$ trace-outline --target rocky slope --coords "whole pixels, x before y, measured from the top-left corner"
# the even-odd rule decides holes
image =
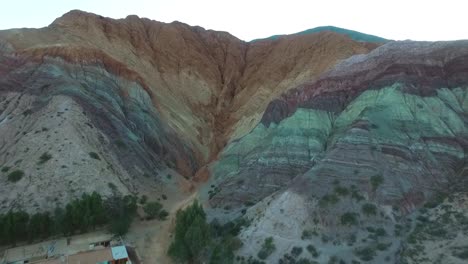
[[[117,20],[79,11],[71,11],[43,29],[14,29],[0,32],[0,212],[20,208],[29,211],[51,210],[86,192],[98,191],[103,194],[179,193],[197,188],[210,219],[227,222],[243,215],[251,224],[242,230],[240,237],[245,245],[237,252],[240,263],[256,258],[264,238],[273,237],[276,249],[265,261],[269,263],[292,263],[297,254],[319,263],[339,261],[356,262],[430,263],[434,256],[441,263],[463,263],[466,252],[466,170],[468,96],[468,41],[440,42],[413,42],[409,41],[369,42],[380,38],[328,27],[246,43],[227,33],[211,31],[177,22],[167,24],[131,16]],[[303,247],[303,253],[290,253],[294,247]],[[439,233],[427,228],[433,225],[443,228]]]
[[[227,213],[227,218],[246,213],[253,222],[241,235],[245,245],[243,254],[255,256],[266,236],[273,236],[278,250],[268,259],[278,259],[295,246],[305,247],[311,242],[322,254],[315,259],[321,264],[332,258],[361,261],[370,260],[376,263],[385,262],[432,263],[420,255],[420,261],[411,261],[410,254],[400,254],[402,249],[406,252],[419,251],[413,248],[408,251],[403,233],[418,227],[410,225],[406,231],[402,231],[400,225],[411,220],[410,215],[440,193],[450,192],[453,185],[466,186],[464,176],[459,176],[465,167],[468,133],[466,124],[468,71],[468,41],[430,43],[422,42],[393,42],[385,44],[366,55],[354,56],[340,63],[316,81],[299,86],[270,103],[259,124],[249,134],[225,148],[217,161],[211,164],[211,187],[206,187],[206,198],[212,209],[211,214],[221,218]],[[447,257],[452,258],[450,251],[439,250],[449,256],[440,256],[442,263],[463,263],[461,259],[444,262]],[[318,235],[304,240],[304,232]],[[464,248],[465,244],[455,242],[450,246]],[[464,227],[453,224],[462,231],[460,235],[466,234]],[[457,209],[463,216],[466,212],[463,206]],[[456,192],[465,193],[467,188],[461,187]],[[380,228],[380,235],[374,234]],[[419,247],[431,248],[427,245]]]
[[[328,32],[253,43],[246,43],[226,33],[210,31],[176,22],[167,24],[131,16],[119,21],[80,11],[71,11],[44,29],[15,29],[0,32],[1,97],[2,141],[0,160],[6,175],[13,170],[22,170],[25,176],[21,181],[12,184],[2,177],[3,210],[17,206],[29,209],[55,207],[55,200],[66,201],[80,193],[96,190],[109,194],[116,191],[123,193],[137,193],[149,186],[149,190],[166,188],[168,174],[179,174],[188,179],[194,176],[201,166],[213,158],[227,142],[246,133],[257,123],[270,100],[284,91],[304,81],[314,79],[341,59],[360,53],[366,53],[379,45],[354,41],[344,35]],[[38,160],[42,154],[53,156],[51,160],[39,165]],[[187,186],[183,177],[174,177],[168,185],[173,186],[175,181]],[[90,152],[97,153],[101,159],[94,159],[89,156]]]

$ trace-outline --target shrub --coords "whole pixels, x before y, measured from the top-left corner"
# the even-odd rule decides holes
[[[39,158],[39,160],[37,164],[40,165],[45,163],[53,157],[48,153],[46,152],[42,154]]]
[[[387,235],[387,233],[385,229],[381,227],[377,229],[376,228],[375,234],[378,236],[382,237]]]
[[[332,256],[328,259],[330,260],[326,263],[331,264],[337,264],[338,262],[338,257],[334,256]]]
[[[273,237],[269,237],[265,239],[261,249],[260,250],[257,255],[260,259],[264,260],[273,253],[276,249],[276,247],[273,241]]]
[[[11,167],[5,166],[0,170],[3,172],[8,172]]]
[[[366,216],[375,215],[377,214],[377,207],[373,204],[367,203],[362,206],[362,211]]]
[[[375,175],[370,178],[370,182],[374,191],[383,183],[384,179],[382,175]]]
[[[24,172],[21,170],[15,170],[13,171],[7,176],[9,181],[14,183],[19,181],[20,180],[21,180],[24,175]]]
[[[376,245],[376,249],[380,251],[384,251],[389,247],[390,247],[392,243],[391,242],[389,243],[379,243]]]
[[[140,199],[140,204],[145,204],[147,200],[147,196],[146,195],[142,195]]]
[[[119,139],[115,141],[116,144],[119,148],[126,149],[127,147],[125,143],[124,141],[123,143],[123,141]]]
[[[347,196],[349,194],[349,190],[345,187],[337,186],[335,187],[335,191],[338,195],[343,196]]]
[[[342,215],[340,219],[342,225],[349,225],[347,226],[356,225],[358,222],[358,217],[356,213],[348,212]]]
[[[299,259],[296,263],[297,264],[316,264],[318,263],[314,261],[314,262],[305,258],[303,258]]]
[[[310,230],[303,230],[301,238],[302,240],[311,239],[314,233]]]
[[[361,195],[358,191],[359,190],[353,189],[351,193],[351,197],[356,200],[359,201],[361,201],[365,199],[364,196]]]
[[[309,253],[315,258],[317,258],[320,254],[318,250],[311,244],[309,244],[306,248]]]
[[[369,261],[373,259],[376,255],[375,249],[371,247],[364,247],[366,248],[357,249],[356,248],[355,253],[361,260],[365,261]]]
[[[98,154],[94,152],[89,152],[89,156],[94,159],[99,160],[100,160],[100,158]]]
[[[169,214],[166,210],[162,209],[159,213],[158,216],[159,220],[165,220],[166,218]]]
[[[111,182],[109,182],[108,185],[109,188],[113,190],[116,190],[117,188],[115,184]]]
[[[153,219],[159,216],[160,213],[163,207],[159,202],[148,202],[148,203],[144,205],[143,209],[146,215],[147,215],[147,219]]]
[[[319,202],[319,206],[321,207],[325,207],[330,204],[332,205],[336,204],[339,200],[339,197],[337,195],[333,194],[326,194],[328,195],[324,195]]]
[[[468,248],[467,248],[462,251],[455,254],[454,255],[459,258],[465,260],[467,260],[468,258]]]
[[[303,248],[301,247],[293,247],[291,251],[291,254],[295,257],[297,257],[302,254]]]

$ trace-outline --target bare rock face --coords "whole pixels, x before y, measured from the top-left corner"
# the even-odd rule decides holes
[[[254,128],[271,99],[302,82],[314,79],[338,61],[355,54],[367,53],[379,44],[356,42],[343,35],[327,32],[246,43],[226,33],[210,31],[177,22],[167,24],[131,16],[117,20],[75,10],[54,21],[50,26],[40,29],[14,29],[0,32],[0,87],[3,142],[0,161],[3,167],[24,171],[24,179],[14,183],[8,182],[6,170],[2,179],[4,191],[10,190],[3,198],[3,210],[20,206],[27,210],[54,207],[56,199],[65,202],[81,193],[96,190],[109,194],[113,192],[134,193],[148,186],[164,189],[168,169],[181,175],[180,180],[191,178],[231,140],[242,136]],[[36,164],[43,153],[53,157],[40,165]],[[90,157],[90,152],[96,153],[100,159]],[[39,186],[44,190],[42,195],[36,191]]]
[[[420,42],[390,42],[364,55],[354,56],[340,63],[317,80],[290,90],[270,103],[259,124],[246,136],[232,143],[221,152],[219,159],[210,165],[212,176],[210,184],[213,188],[206,187],[206,199],[211,206],[212,216],[227,218],[244,213],[254,222],[243,233],[242,239],[247,245],[245,254],[254,256],[265,237],[274,236],[278,249],[272,260],[289,253],[293,246],[305,247],[311,242],[322,254],[315,259],[320,263],[336,258],[381,263],[386,261],[415,263],[423,257],[399,255],[403,247],[409,255],[417,251],[417,247],[409,246],[403,233],[418,227],[413,221],[419,213],[418,209],[441,193],[450,193],[455,185],[466,186],[460,174],[465,169],[468,132],[466,121],[467,65],[468,41],[430,43]],[[296,229],[300,225],[305,233],[319,234],[305,241]],[[431,248],[430,241],[420,238],[424,248]],[[285,224],[290,232],[281,232]],[[408,226],[405,232],[401,226],[404,222]],[[464,243],[454,243],[454,248]],[[455,224],[460,230],[465,227]],[[414,232],[421,232],[421,227]]]

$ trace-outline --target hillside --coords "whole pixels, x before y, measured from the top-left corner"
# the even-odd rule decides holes
[[[301,258],[291,256],[294,246],[305,250],[298,255],[319,263],[338,260],[378,263],[432,263],[433,258],[443,263],[463,263],[468,213],[466,209],[466,168],[468,99],[468,41],[434,42],[390,41],[363,33],[332,27],[323,27],[289,35],[245,42],[225,32],[218,32],[175,22],[168,24],[134,16],[116,20],[74,9],[46,27],[38,29],[13,29],[0,32],[0,214],[16,209],[31,212],[51,211],[86,193],[98,192],[105,197],[130,194],[154,197],[166,196],[177,205],[191,193],[197,193],[209,219],[225,223],[244,217],[250,223],[238,235],[243,245],[236,253],[239,263],[253,263],[266,237],[273,237],[276,249],[262,261],[268,263],[293,263]],[[433,233],[426,226],[438,226],[445,232]]]

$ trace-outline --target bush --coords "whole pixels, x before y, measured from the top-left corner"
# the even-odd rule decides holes
[[[455,254],[454,255],[459,258],[464,260],[468,260],[468,248],[467,248],[462,251]]]
[[[5,166],[0,170],[3,172],[8,172],[10,168],[11,167]]]
[[[311,239],[314,234],[314,232],[310,230],[303,230],[301,237],[302,240]]]
[[[353,189],[351,193],[351,197],[359,202],[360,201],[364,200],[365,199],[364,196],[359,193],[358,190],[354,189]]]
[[[340,219],[342,225],[349,225],[347,226],[356,225],[358,222],[358,217],[356,213],[348,212],[342,215]]]
[[[361,260],[365,261],[369,261],[373,259],[376,255],[375,249],[371,247],[365,247],[367,248],[357,249],[356,248],[355,253]]]
[[[100,160],[100,158],[98,154],[94,152],[89,152],[89,156],[94,159],[99,160]]]
[[[317,262],[312,262],[312,261],[305,258],[303,258],[299,259],[296,263],[297,264],[317,264]]]
[[[331,264],[338,264],[338,257],[336,256],[332,256],[328,259],[330,260],[326,263]]]
[[[375,205],[368,203],[367,203],[362,206],[362,211],[366,216],[375,215],[377,214],[377,207]]]
[[[140,204],[145,204],[147,201],[148,197],[146,195],[142,195],[140,199]]]
[[[346,187],[337,186],[335,187],[335,191],[338,195],[342,196],[346,196],[349,195],[349,191]]]
[[[319,206],[323,208],[330,204],[333,205],[339,202],[339,197],[337,195],[333,194],[326,194],[328,195],[324,195],[319,202]]]
[[[45,163],[53,157],[48,153],[46,152],[42,154],[39,158],[39,160],[37,164],[40,165]]]
[[[301,247],[293,247],[291,251],[292,256],[297,257],[302,254],[303,248]]]
[[[317,258],[320,254],[318,250],[311,244],[309,244],[306,248],[309,253],[315,258]]]
[[[265,239],[261,249],[260,250],[257,255],[260,259],[264,260],[273,253],[276,249],[276,247],[273,240],[273,237],[269,237]]]
[[[143,209],[147,217],[147,219],[154,219],[157,217],[159,217],[159,215],[163,207],[159,202],[149,202],[144,205]]]
[[[9,181],[14,183],[19,181],[20,180],[21,180],[24,175],[24,172],[21,170],[16,170],[12,171],[10,174],[9,173],[7,177]]]
[[[376,249],[380,251],[384,251],[389,247],[390,247],[392,243],[391,242],[389,243],[379,243],[376,245]]]
[[[374,191],[384,182],[384,179],[382,175],[375,175],[370,178],[370,182]]]
[[[376,229],[375,234],[378,236],[383,237],[387,235],[387,233],[385,229],[380,227],[381,228]]]

